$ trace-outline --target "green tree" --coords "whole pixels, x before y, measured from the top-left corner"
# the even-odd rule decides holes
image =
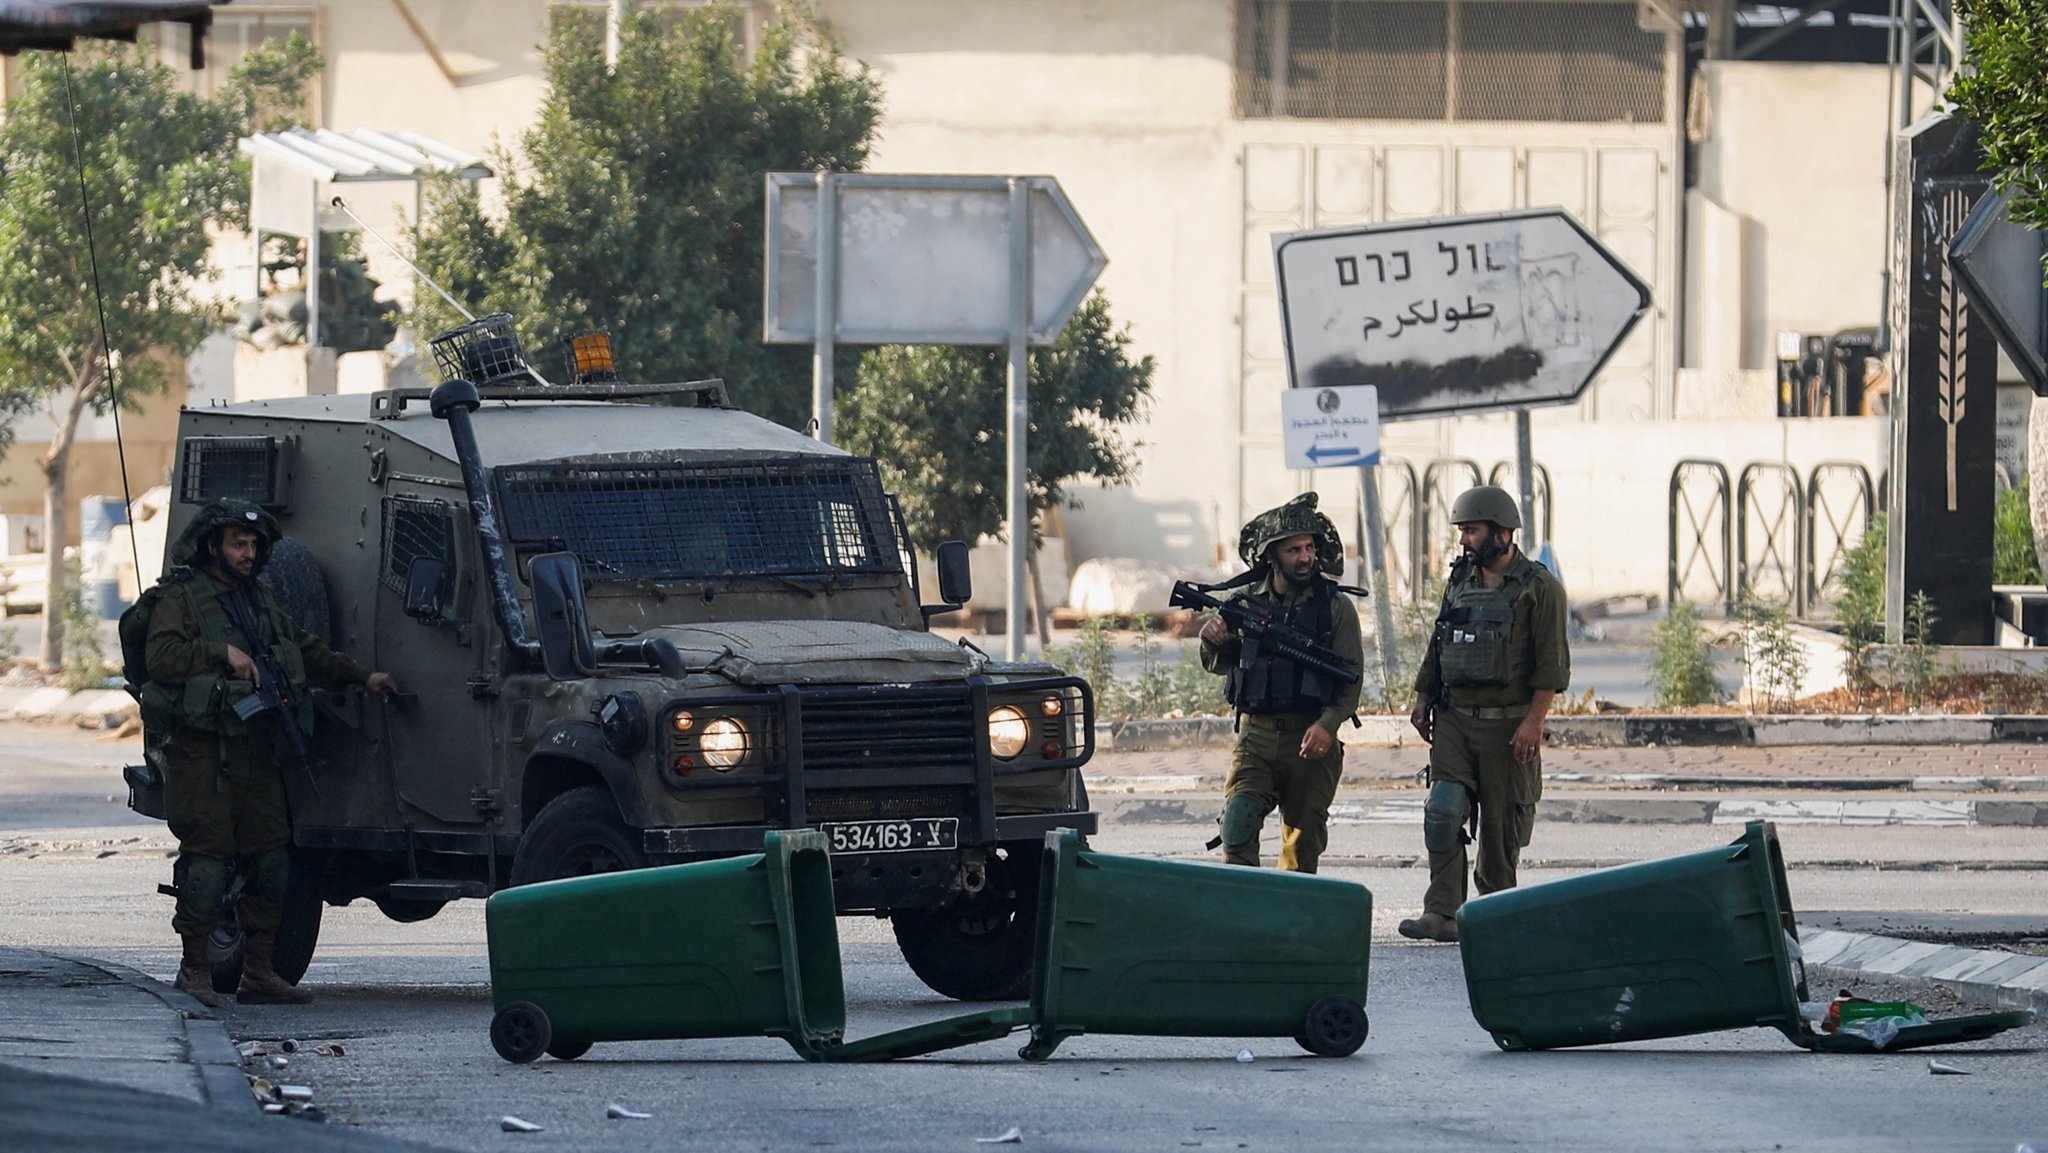
[[[430,188],[428,215],[416,234],[419,263],[475,313],[509,311],[520,325],[531,358],[545,375],[557,370],[539,352],[565,333],[611,329],[620,372],[631,380],[722,376],[738,404],[794,427],[809,415],[809,348],[763,344],[761,278],[767,172],[858,169],[865,163],[880,112],[880,88],[864,67],[847,61],[789,12],[767,30],[751,62],[733,37],[734,9],[716,5],[683,13],[631,13],[622,24],[616,65],[606,66],[602,10],[560,8],[543,55],[548,90],[537,125],[522,136],[519,155],[499,150],[505,207],[501,218],[485,212],[474,191],[445,180]],[[439,297],[422,294],[413,317],[418,331],[428,337],[461,321]]]
[[[884,346],[861,357],[855,387],[841,398],[836,417],[838,439],[846,448],[882,459],[914,540],[973,539],[1001,531],[1007,514],[1006,351],[1000,348],[957,346]],[[1131,359],[1129,328],[1115,325],[1106,296],[1097,289],[1076,311],[1053,345],[1030,351],[1027,497],[1034,524],[1046,510],[1068,504],[1070,485],[1083,478],[1118,483],[1135,473],[1137,444],[1127,439],[1123,428],[1143,413],[1156,365],[1149,355]]]
[[[2013,193],[2011,217],[2038,228],[2048,227],[2048,0],[1958,0],[1957,9],[1966,25],[1965,68],[1947,93],[1957,113],[1978,125],[1987,168],[1995,172],[1998,184]]]
[[[134,407],[135,397],[167,388],[174,366],[219,323],[198,289],[209,273],[210,222],[237,228],[246,222],[248,179],[235,151],[240,136],[281,126],[272,109],[294,106],[318,63],[311,45],[295,36],[245,58],[218,95],[204,99],[181,90],[175,73],[137,48],[82,47],[72,56],[32,53],[22,57],[20,88],[0,129],[0,400],[8,419],[39,406],[52,418],[49,448],[39,463],[46,481],[45,522],[49,590],[40,663],[54,672],[65,653],[62,605],[69,590],[61,555],[69,531],[68,461],[83,415]]]

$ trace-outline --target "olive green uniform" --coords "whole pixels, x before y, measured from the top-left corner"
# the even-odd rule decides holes
[[[1518,551],[1499,587],[1483,588],[1476,568],[1445,590],[1443,623],[1435,631],[1414,685],[1424,699],[1443,693],[1435,718],[1429,769],[1431,793],[1425,808],[1425,844],[1429,850],[1430,876],[1423,911],[1451,918],[1465,901],[1468,858],[1463,827],[1475,801],[1478,814],[1477,861],[1472,878],[1480,895],[1516,886],[1520,849],[1529,845],[1542,785],[1540,757],[1517,762],[1510,743],[1537,690],[1565,690],[1570,674],[1565,593],[1556,576]]]
[[[177,865],[179,897],[172,925],[181,936],[210,933],[216,925],[230,860],[241,861],[246,885],[236,912],[246,930],[275,931],[280,920],[287,878],[290,831],[276,720],[266,713],[246,722],[235,716],[232,703],[254,687],[228,674],[227,644],[254,651],[213,600],[233,586],[201,569],[175,574],[150,615],[146,658],[150,684],[145,690],[146,719],[167,731],[158,739],[164,773],[167,823],[181,846]],[[264,645],[297,680],[360,684],[368,680],[371,671],[290,622],[267,587],[254,580],[247,586]],[[300,693],[300,722],[310,729],[311,713]]]
[[[1265,817],[1278,807],[1284,827],[1278,865],[1283,870],[1314,873],[1328,839],[1328,815],[1342,773],[1343,745],[1335,736],[1357,710],[1361,685],[1356,680],[1341,689],[1336,700],[1317,713],[1243,714],[1225,789],[1222,841],[1226,863],[1259,866],[1259,838]],[[1326,639],[1329,647],[1355,665],[1362,667],[1362,646],[1357,611],[1347,596],[1332,592],[1330,603],[1332,636]],[[1240,660],[1243,639],[1234,633],[1220,643],[1202,642],[1201,657],[1207,671],[1226,675]],[[1274,597],[1270,575],[1236,595],[1268,598],[1281,608],[1296,607],[1315,592],[1309,587],[1297,586],[1285,596]],[[1334,736],[1329,753],[1312,760],[1298,755],[1302,738],[1311,725],[1320,725]]]

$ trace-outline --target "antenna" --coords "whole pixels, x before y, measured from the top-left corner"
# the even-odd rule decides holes
[[[460,313],[468,321],[474,321],[476,317],[430,276],[358,215],[345,201],[343,197],[336,195],[331,200],[332,206],[345,214],[361,228],[381,244],[395,257]]]

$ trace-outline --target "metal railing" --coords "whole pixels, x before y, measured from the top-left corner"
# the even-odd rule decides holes
[[[1726,611],[1733,612],[1737,592],[1731,577],[1732,529],[1732,489],[1727,467],[1716,460],[1684,459],[1674,467],[1669,486],[1669,517],[1667,605],[1689,596],[1697,574],[1705,574],[1712,600],[1721,602]]]

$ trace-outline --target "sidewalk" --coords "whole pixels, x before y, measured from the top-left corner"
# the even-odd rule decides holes
[[[8,1147],[52,1153],[75,1150],[182,1153],[197,1148],[219,1153],[268,1153],[276,1149],[402,1151],[425,1147],[261,1112],[222,1021],[188,996],[134,970],[104,962],[0,946],[0,1106]]]

